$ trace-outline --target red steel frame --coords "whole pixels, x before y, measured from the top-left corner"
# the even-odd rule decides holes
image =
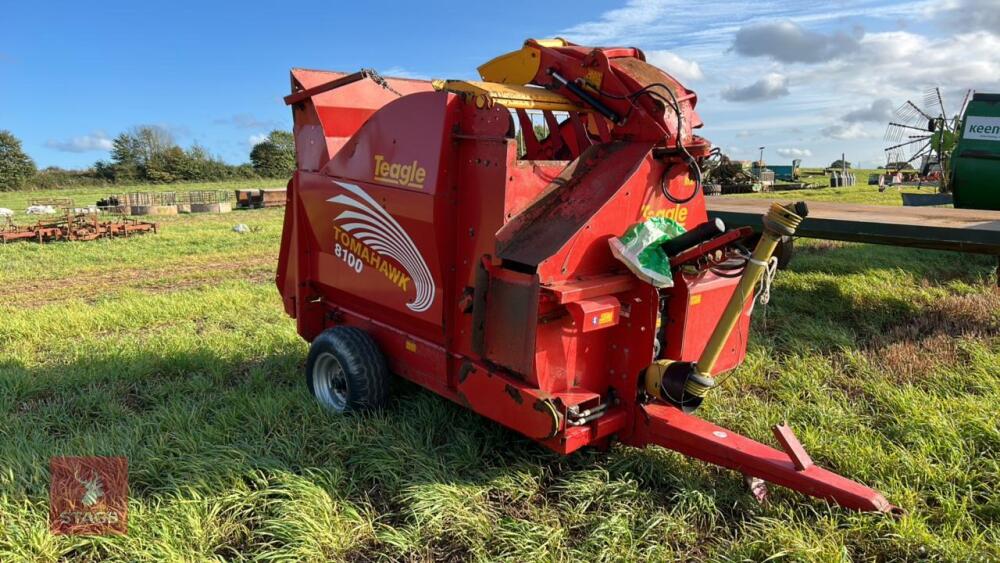
[[[480,107],[458,94],[435,90],[428,81],[388,79],[388,89],[354,75],[297,69],[291,71],[298,170],[290,181],[277,280],[287,313],[296,319],[299,333],[309,342],[331,325],[352,325],[366,329],[379,343],[393,372],[565,454],[587,445],[605,446],[613,439],[635,446],[656,444],[854,509],[888,511],[894,509],[878,492],[813,465],[787,427],[776,432],[786,451],[778,451],[649,398],[638,390],[659,338],[662,358],[696,361],[737,281],[705,271],[676,273],[674,287],[662,291],[639,281],[611,256],[606,239],[653,215],[673,217],[689,229],[708,220],[700,192],[682,205],[666,199],[660,185],[680,200],[695,189],[681,144],[696,158],[706,155],[711,145],[692,131],[702,124],[694,110],[696,95],[647,63],[637,49],[594,49],[570,45],[551,47],[528,41],[541,58],[534,84],[549,86],[575,102],[580,101],[546,74],[551,68],[570,80],[601,75],[601,102],[625,120],[616,124],[594,112],[571,112],[560,121],[552,111],[542,112],[553,133],[537,140],[522,109],[515,113],[525,127],[526,155],[518,157],[511,112],[502,106]],[[719,372],[739,365],[745,353],[750,309],[749,303],[719,362]],[[656,82],[672,89],[684,118],[678,134],[675,112],[652,96],[627,96]]]

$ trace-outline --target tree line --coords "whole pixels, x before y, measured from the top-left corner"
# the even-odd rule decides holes
[[[83,170],[70,170],[54,167],[38,170],[34,162],[23,150],[21,141],[9,131],[0,130],[0,191],[36,188],[54,188],[78,185],[157,183],[265,178],[289,178],[295,169],[294,139],[290,132],[278,130],[271,131],[264,140],[254,145],[249,154],[249,163],[235,165],[229,164],[210,154],[208,150],[197,144],[185,149],[178,145],[168,131],[156,126],[139,126],[116,136],[113,142],[109,161],[99,160],[90,168]]]

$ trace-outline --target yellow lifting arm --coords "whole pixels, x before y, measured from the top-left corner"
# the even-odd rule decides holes
[[[491,107],[495,104],[500,104],[509,109],[524,109],[575,112],[589,111],[585,108],[577,105],[568,99],[557,93],[538,87],[524,86],[486,82],[450,80],[435,80],[431,82],[435,89],[466,95],[474,100],[477,107]]]
[[[540,63],[540,52],[538,47],[563,47],[571,44],[560,38],[553,39],[527,40],[521,49],[497,57],[478,67],[481,78],[486,81],[505,84],[522,85],[531,83],[537,74]]]

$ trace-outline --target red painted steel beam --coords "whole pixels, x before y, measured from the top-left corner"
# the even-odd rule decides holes
[[[753,229],[749,227],[743,227],[730,230],[725,233],[682,252],[670,258],[670,265],[674,267],[691,262],[725,246],[736,241],[746,238],[753,234]]]
[[[543,290],[555,294],[557,302],[561,304],[566,304],[601,296],[625,292],[630,290],[639,283],[637,279],[633,274],[610,274],[612,275],[595,276],[578,279],[563,280],[543,286]]]
[[[776,431],[794,454],[785,453],[683,412],[675,407],[661,404],[647,404],[637,411],[636,434],[631,441],[641,445],[653,443],[695,458],[735,470],[808,495],[834,502],[846,508],[863,511],[875,511],[897,514],[900,510],[889,503],[882,494],[875,490],[813,464],[791,432],[785,426]]]
[[[366,75],[362,72],[355,72],[320,85],[288,95],[284,99],[285,105],[293,105],[303,101],[321,93],[325,92],[362,80]]]

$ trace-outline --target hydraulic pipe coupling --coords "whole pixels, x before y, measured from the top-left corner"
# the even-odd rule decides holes
[[[782,236],[793,236],[802,220],[809,214],[805,202],[799,202],[787,207],[774,202],[762,220],[762,236],[754,249],[737,286],[697,362],[683,362],[666,359],[658,360],[648,367],[645,374],[646,392],[650,395],[674,404],[687,412],[695,410],[702,402],[708,391],[717,385],[712,374],[717,361],[744,310],[748,299],[752,298],[756,284],[760,281]]]

